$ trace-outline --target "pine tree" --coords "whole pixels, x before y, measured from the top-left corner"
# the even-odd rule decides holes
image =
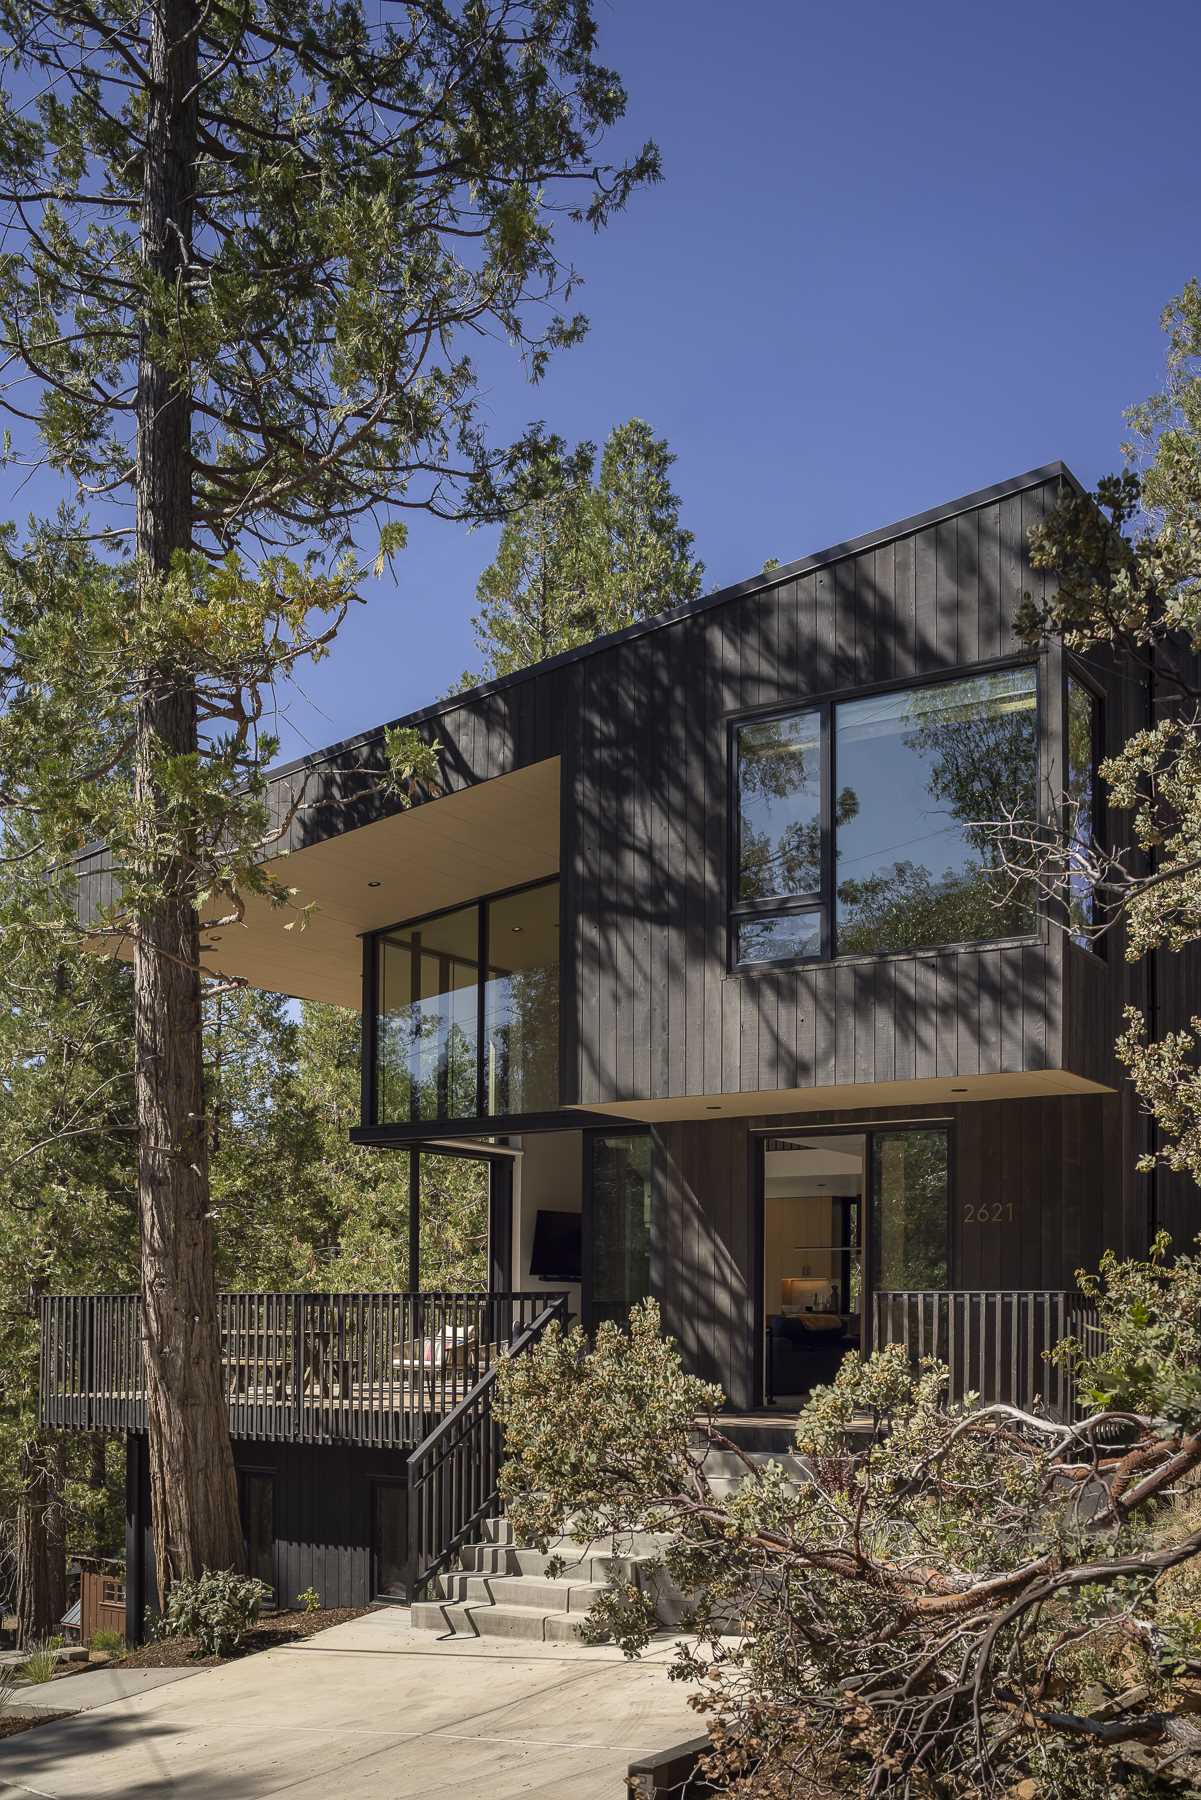
[[[238,1564],[241,1542],[217,1342],[201,1021],[201,951],[219,920],[236,927],[248,891],[287,904],[286,886],[261,868],[271,842],[261,772],[275,745],[262,726],[272,687],[303,658],[324,653],[362,580],[351,537],[357,519],[376,520],[380,559],[401,547],[404,507],[469,519],[496,517],[539,436],[495,449],[484,438],[467,338],[493,332],[515,344],[536,377],[554,350],[579,340],[584,321],[559,309],[576,284],[557,243],[558,212],[601,227],[659,167],[652,145],[616,168],[600,164],[597,146],[625,109],[621,82],[595,59],[595,28],[586,0],[407,5],[379,25],[356,0],[151,0],[0,0],[7,88],[0,104],[0,190],[11,212],[0,276],[0,331],[20,457],[39,455],[63,477],[73,506],[20,541],[8,532],[0,581],[0,803],[36,819],[46,863],[101,837],[111,848],[120,891],[101,927],[133,948],[142,1275],[153,1524],[160,1595],[178,1574]]]
[[[680,502],[669,481],[674,455],[644,421],[636,418],[614,428],[605,442],[598,475],[594,445],[582,443],[565,459],[545,458],[535,491],[505,524],[496,557],[476,585],[480,609],[473,622],[476,640],[487,661],[481,675],[464,677],[464,684],[500,676],[699,597],[705,566],[693,556],[693,535],[679,524]]]

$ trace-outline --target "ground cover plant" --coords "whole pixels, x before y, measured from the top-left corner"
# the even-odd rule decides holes
[[[695,1685],[694,1702],[713,1737],[709,1773],[735,1793],[767,1797],[827,1795],[1076,1797],[1201,1790],[1201,1387],[1197,1381],[1201,1260],[1190,1254],[1170,1263],[1162,1239],[1146,1262],[1107,1260],[1092,1282],[1102,1332],[1062,1348],[1080,1390],[1082,1418],[1067,1424],[1002,1405],[946,1404],[947,1370],[931,1360],[912,1369],[899,1345],[844,1364],[833,1384],[812,1394],[799,1416],[795,1440],[809,1478],[793,1486],[779,1466],[745,1462],[746,1477],[733,1497],[715,1495],[703,1472],[708,1448],[736,1449],[720,1431],[720,1391],[686,1374],[651,1301],[633,1311],[628,1332],[602,1325],[592,1348],[581,1332],[553,1329],[536,1351],[503,1369],[504,1500],[520,1540],[548,1547],[565,1534],[602,1540],[641,1527],[666,1534],[665,1570],[695,1601],[696,1641],[678,1650],[674,1675]],[[655,1625],[646,1592],[616,1581],[595,1609],[588,1628],[638,1654]]]

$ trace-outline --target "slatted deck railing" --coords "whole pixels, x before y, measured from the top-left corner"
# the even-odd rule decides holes
[[[873,1295],[872,1332],[874,1347],[903,1343],[915,1361],[929,1355],[949,1365],[951,1399],[959,1400],[968,1392],[978,1393],[985,1402],[1005,1402],[1029,1410],[1037,1405],[1060,1420],[1076,1416],[1070,1375],[1061,1367],[1048,1361],[1045,1353],[1066,1336],[1087,1340],[1097,1332],[1095,1304],[1077,1292],[1054,1290],[983,1290],[919,1291],[878,1291]]]
[[[242,1437],[291,1442],[338,1442],[407,1449],[423,1442],[436,1423],[451,1411],[557,1296],[539,1293],[226,1293],[217,1298],[231,1432]],[[46,1426],[102,1431],[145,1430],[146,1404],[140,1299],[133,1295],[56,1295],[43,1298],[41,1312],[41,1417]]]

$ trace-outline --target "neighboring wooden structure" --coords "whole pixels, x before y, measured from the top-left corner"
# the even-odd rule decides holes
[[[84,1567],[80,1571],[80,1642],[89,1646],[96,1632],[102,1630],[126,1640],[127,1633],[125,1568]]]

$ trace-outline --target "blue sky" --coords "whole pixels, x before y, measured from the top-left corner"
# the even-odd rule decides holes
[[[568,438],[602,438],[611,424],[636,412],[672,443],[685,515],[714,586],[754,573],[769,554],[787,560],[1061,455],[1087,481],[1118,463],[1122,408],[1154,387],[1163,369],[1159,309],[1200,267],[1195,70],[1201,45],[1201,10],[1193,0],[1150,0],[1137,17],[1108,0],[984,8],[924,0],[905,6],[858,0],[832,7],[760,0],[736,8],[707,0],[601,0],[601,48],[630,88],[627,139],[657,138],[666,176],[599,239],[579,232],[573,245],[593,330],[532,392],[514,377],[488,394],[498,430],[537,416]],[[473,658],[469,625],[475,583],[495,536],[419,520],[410,548],[289,711],[290,748],[331,740],[435,698]]]
[[[601,439],[615,421],[641,414],[677,451],[676,484],[714,587],[755,572],[769,555],[785,561],[1060,455],[1087,482],[1118,463],[1122,408],[1154,387],[1163,368],[1159,308],[1201,265],[1198,211],[1196,77],[1201,21],[1197,0],[1148,0],[1136,17],[1110,0],[1013,1],[1002,9],[929,1],[845,0],[838,6],[755,0],[736,8],[712,0],[600,0],[601,54],[619,69],[631,93],[624,142],[658,139],[666,177],[599,238],[579,229],[570,240],[593,330],[531,391],[511,364],[494,371],[486,402],[499,435],[537,417],[569,439]],[[492,555],[496,535],[418,518],[409,548],[290,706],[283,734],[289,755],[352,733],[438,697],[474,659],[469,624],[476,578]]]

